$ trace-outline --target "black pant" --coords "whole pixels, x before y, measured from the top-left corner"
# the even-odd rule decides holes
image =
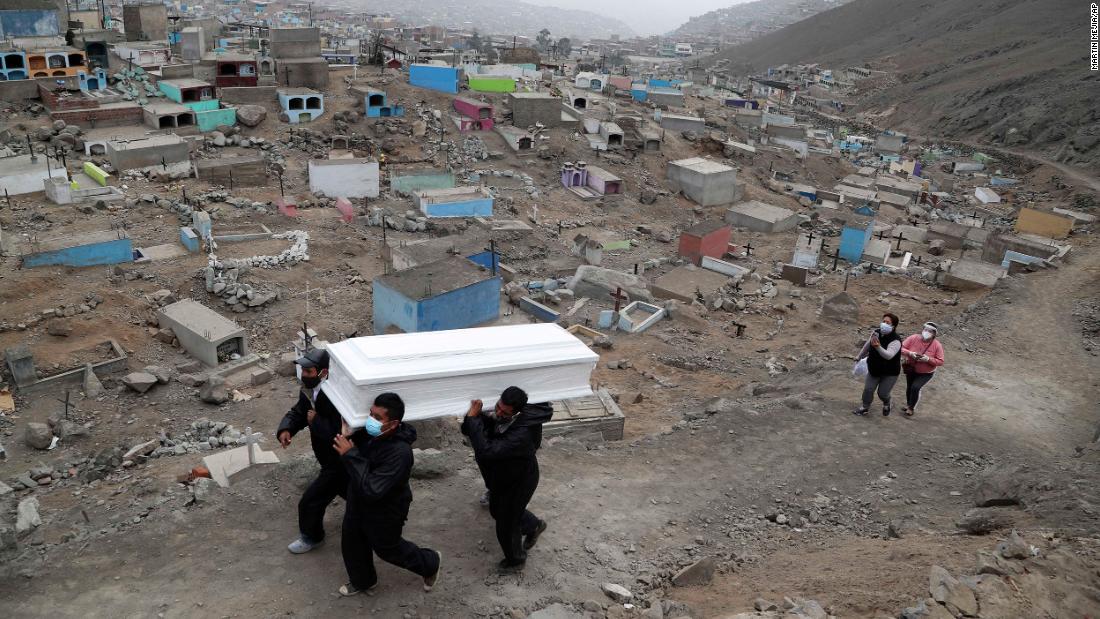
[[[401,537],[404,521],[366,519],[363,514],[370,507],[359,507],[350,501],[343,522],[341,547],[343,558],[350,582],[356,589],[365,590],[377,584],[377,576],[372,555],[377,554],[380,559],[426,578],[436,573],[439,568],[439,557],[432,549],[421,548]]]
[[[323,524],[324,515],[328,506],[337,495],[346,499],[349,480],[347,473],[343,466],[339,464],[335,466],[322,467],[320,474],[308,487],[299,501],[298,507],[300,532],[309,542],[318,543],[324,539],[325,535]]]
[[[906,398],[907,404],[910,409],[915,409],[919,402],[921,389],[933,378],[934,373],[920,373],[906,372]]]
[[[540,520],[526,508],[537,487],[539,479],[539,472],[536,464],[532,472],[525,476],[521,483],[507,487],[495,487],[490,489],[490,512],[495,521],[497,538],[507,561],[511,563],[519,563],[526,560],[526,553],[522,544],[522,536],[534,534]]]

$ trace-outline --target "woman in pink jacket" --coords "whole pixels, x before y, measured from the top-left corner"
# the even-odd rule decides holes
[[[903,342],[901,350],[903,366],[906,379],[906,405],[903,411],[906,416],[913,416],[920,399],[921,389],[933,378],[936,368],[944,364],[944,349],[938,338],[938,326],[932,322],[928,322],[923,325],[922,333],[908,336]]]

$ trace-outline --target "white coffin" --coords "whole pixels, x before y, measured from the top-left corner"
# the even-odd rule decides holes
[[[504,389],[514,385],[526,390],[530,402],[543,402],[591,395],[590,377],[599,356],[571,334],[556,324],[546,323],[353,338],[329,345],[330,361],[329,376],[321,388],[351,427],[363,427],[375,396],[384,392],[396,392],[406,404],[405,421],[413,421],[445,416],[464,416],[472,399],[482,399],[487,407],[494,404]]]

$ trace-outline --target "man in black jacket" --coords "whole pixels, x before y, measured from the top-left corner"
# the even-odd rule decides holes
[[[496,536],[505,556],[499,566],[505,569],[523,566],[528,552],[548,525],[526,509],[537,487],[539,479],[539,470],[536,453],[541,445],[542,425],[552,417],[553,408],[550,404],[528,404],[526,392],[514,385],[503,392],[493,411],[487,415],[482,414],[483,403],[479,400],[473,400],[462,425],[462,433],[468,436],[478,464],[489,490],[490,512],[496,522]]]
[[[323,520],[326,509],[336,496],[346,497],[348,478],[343,465],[332,447],[335,436],[340,432],[342,421],[339,413],[321,390],[321,382],[328,376],[329,356],[326,350],[314,349],[296,361],[301,370],[302,387],[296,404],[283,418],[276,432],[279,443],[285,448],[291,443],[291,438],[304,428],[309,426],[311,444],[316,458],[321,466],[320,474],[308,487],[299,502],[298,507],[300,537],[288,545],[288,550],[296,555],[308,552],[321,544],[325,536]]]
[[[409,482],[414,459],[411,445],[416,439],[415,428],[403,423],[404,403],[396,393],[383,393],[376,397],[364,428],[346,437],[347,430],[335,437],[333,445],[350,477],[349,494],[342,531],[342,553],[350,582],[340,587],[340,595],[349,596],[372,588],[378,583],[372,555],[422,576],[424,591],[431,591],[441,571],[441,554],[437,551],[419,547],[400,536],[413,498]]]

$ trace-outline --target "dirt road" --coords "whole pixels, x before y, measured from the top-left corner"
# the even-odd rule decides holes
[[[944,330],[949,362],[928,388],[926,403],[918,418],[849,415],[858,387],[847,375],[849,358],[820,356],[790,364],[792,370],[755,397],[733,392],[720,411],[661,434],[590,449],[570,441],[551,442],[542,449],[543,481],[531,507],[551,524],[523,573],[503,575],[494,570],[498,555],[488,514],[476,502],[482,487],[469,451],[455,441],[446,450],[452,475],[414,483],[415,500],[406,536],[443,550],[447,572],[435,592],[423,594],[415,577],[383,565],[378,595],[341,599],[333,594],[344,580],[337,534],[343,506],[333,506],[326,523],[332,540],[316,553],[293,557],[283,548],[295,535],[295,502],[310,471],[303,440],[293,449],[301,458],[192,506],[165,459],[152,464],[167,491],[153,484],[130,485],[128,507],[146,508],[139,525],[120,519],[127,503],[112,520],[83,526],[78,509],[67,514],[76,542],[47,539],[41,567],[28,570],[34,577],[0,583],[7,616],[241,617],[345,615],[369,611],[379,616],[486,617],[515,609],[516,617],[554,601],[608,603],[598,588],[603,581],[623,584],[644,598],[686,600],[704,617],[748,608],[754,596],[814,596],[843,617],[892,614],[924,595],[930,563],[960,569],[972,563],[972,550],[990,541],[948,537],[954,520],[970,507],[974,473],[992,463],[1023,463],[1051,485],[1044,503],[1008,511],[1017,524],[1093,538],[1098,532],[1096,466],[1071,458],[1074,446],[1091,440],[1100,388],[1100,361],[1078,344],[1081,330],[1070,314],[1073,298],[1097,294],[1100,258],[1084,250],[1072,264],[1052,272],[1032,274],[973,308]],[[692,559],[717,555],[722,571],[709,587],[667,589],[669,573]],[[906,517],[932,533],[885,540],[888,522]],[[778,511],[804,521],[797,528],[770,523],[763,516]],[[1095,569],[1079,576],[1082,587],[1099,585]]]

